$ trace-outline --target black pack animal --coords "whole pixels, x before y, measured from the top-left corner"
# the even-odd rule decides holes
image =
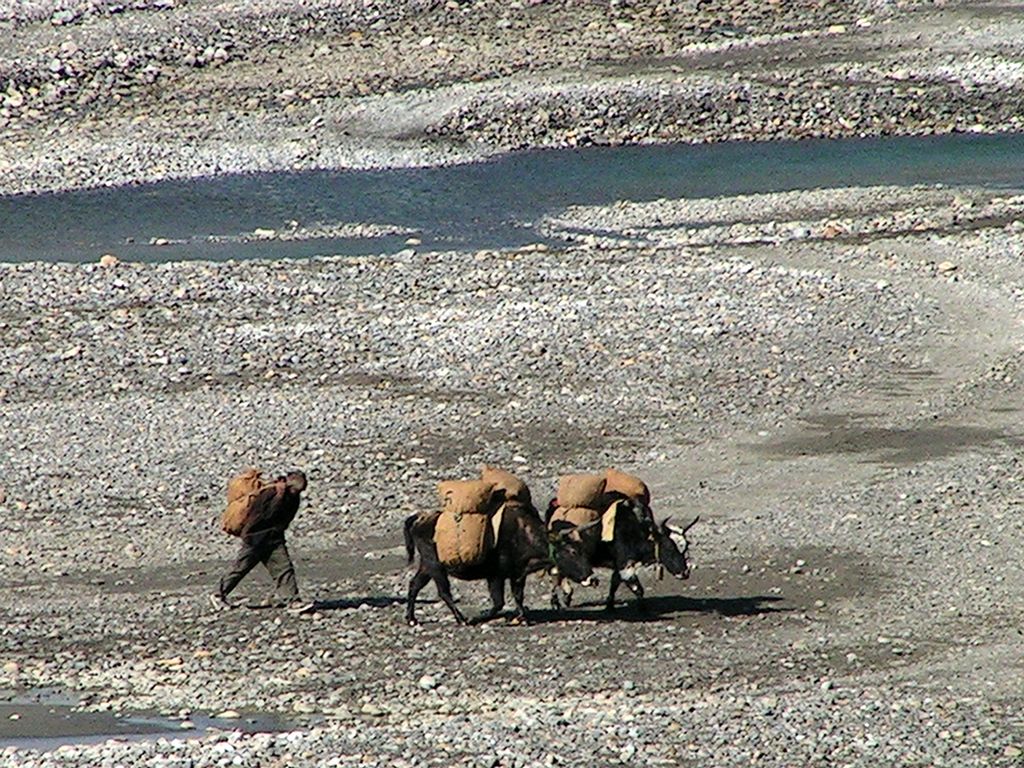
[[[638,609],[644,610],[644,589],[638,577],[639,567],[653,564],[679,579],[689,579],[688,542],[685,533],[699,520],[699,516],[682,528],[674,526],[669,518],[657,524],[648,506],[630,499],[619,499],[611,541],[602,541],[599,531],[590,531],[584,536],[585,552],[592,566],[611,569],[611,577],[605,605],[607,610],[614,610],[616,589],[623,583],[635,594]],[[557,609],[571,604],[573,587],[556,573],[551,598],[551,605]],[[549,507],[548,520],[553,511]]]
[[[593,584],[592,568],[584,553],[581,537],[586,531],[568,523],[548,530],[537,513],[528,506],[507,503],[504,510],[496,544],[483,561],[473,566],[449,569],[439,561],[434,540],[434,530],[439,513],[414,515],[405,520],[404,535],[409,564],[419,554],[418,568],[411,578],[408,589],[406,619],[411,626],[418,623],[415,616],[415,602],[418,592],[433,579],[440,597],[460,624],[486,621],[498,615],[504,607],[505,582],[509,581],[516,606],[515,620],[527,623],[524,593],[526,578],[530,573],[556,568],[558,573],[582,584]],[[456,605],[452,596],[449,576],[467,581],[487,580],[492,604],[491,609],[469,621]]]

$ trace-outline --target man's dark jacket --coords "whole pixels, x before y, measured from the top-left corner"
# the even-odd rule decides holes
[[[282,479],[260,491],[252,503],[247,522],[240,534],[242,539],[246,540],[273,532],[283,534],[295,517],[300,503],[300,493],[289,488]]]

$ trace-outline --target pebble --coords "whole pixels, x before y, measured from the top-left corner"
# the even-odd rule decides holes
[[[425,690],[432,690],[437,687],[438,683],[437,679],[431,675],[422,675],[418,682],[419,687]]]

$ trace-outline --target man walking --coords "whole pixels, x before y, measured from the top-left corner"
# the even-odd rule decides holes
[[[248,573],[259,563],[265,566],[274,582],[274,596],[264,604],[268,607],[286,607],[293,612],[304,613],[313,610],[313,603],[300,601],[294,568],[285,541],[285,532],[298,511],[301,494],[307,486],[306,476],[300,471],[293,471],[260,490],[251,503],[246,521],[240,533],[241,545],[235,562],[220,580],[218,591],[210,596],[211,603],[217,608],[236,607],[227,597]]]

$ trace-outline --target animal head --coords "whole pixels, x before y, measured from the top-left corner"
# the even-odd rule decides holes
[[[288,473],[285,478],[287,488],[294,493],[300,493],[306,489],[307,485],[307,480],[305,474],[299,470],[295,470]]]
[[[680,579],[687,579],[690,575],[690,567],[688,561],[688,552],[689,542],[684,534],[698,522],[699,516],[683,527],[673,525],[670,518],[665,519],[654,531],[654,536],[657,552],[657,564],[664,567],[671,574]]]
[[[599,524],[600,519],[580,526],[576,526],[566,521],[556,521],[548,532],[549,551],[558,573],[573,581],[586,585],[592,585],[596,583],[590,561],[586,554],[586,547],[582,534],[587,530]]]

